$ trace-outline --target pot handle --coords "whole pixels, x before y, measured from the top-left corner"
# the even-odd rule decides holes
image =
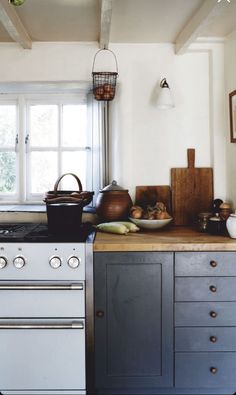
[[[56,182],[55,181],[54,190],[54,194],[57,195],[58,190],[58,186],[63,177],[67,176],[65,175],[70,175],[74,177],[76,180],[79,188],[79,192],[82,192],[83,189],[82,186],[80,179],[73,173],[66,173],[64,174],[58,178]]]

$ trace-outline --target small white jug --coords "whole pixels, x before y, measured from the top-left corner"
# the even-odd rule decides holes
[[[226,227],[231,238],[236,238],[236,210],[234,214],[230,214],[230,215],[227,220],[226,223]]]

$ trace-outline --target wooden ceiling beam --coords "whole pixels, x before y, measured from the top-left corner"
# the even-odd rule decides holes
[[[31,49],[32,47],[32,42],[30,37],[17,14],[13,5],[9,4],[9,0],[0,0],[0,21],[8,33],[11,38],[16,42],[20,44],[23,48],[27,49]]]
[[[189,45],[195,41],[202,33],[204,27],[218,15],[222,12],[222,8],[219,3],[215,0],[204,0],[204,1],[198,10],[188,22],[182,30],[177,37],[175,41],[175,50],[176,54],[182,54],[188,49]]]
[[[100,48],[108,48],[110,36],[111,21],[112,15],[112,6],[113,0],[102,0],[101,5],[101,16],[100,35]]]

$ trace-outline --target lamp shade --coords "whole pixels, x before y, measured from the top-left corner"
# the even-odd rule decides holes
[[[157,99],[157,103],[156,104],[159,109],[170,109],[174,107],[174,103],[172,95],[168,84],[165,78],[161,80],[160,86],[161,88]]]

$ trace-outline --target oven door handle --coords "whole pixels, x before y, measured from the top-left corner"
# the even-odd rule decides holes
[[[14,285],[10,284],[0,284],[0,290],[83,290],[84,288],[84,284],[82,283],[75,283],[73,284],[17,284],[19,285],[15,284]]]
[[[0,330],[3,329],[55,329],[84,329],[84,322],[82,321],[75,321],[77,322],[67,323],[49,323],[45,322],[39,323],[26,323],[28,322],[20,323],[0,323]]]

